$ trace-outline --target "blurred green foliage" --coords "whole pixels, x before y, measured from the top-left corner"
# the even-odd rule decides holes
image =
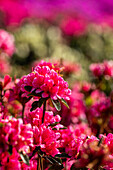
[[[82,67],[81,71],[77,76],[73,75],[69,80],[70,82],[76,79],[83,80],[81,79],[89,80],[90,78],[88,69],[90,64],[93,62],[101,62],[104,60],[109,60],[113,59],[113,31],[111,28],[107,27],[103,27],[98,25],[94,25],[94,24],[88,26],[86,32],[83,34],[79,36],[72,36],[64,35],[64,34],[60,28],[56,25],[55,25],[45,22],[37,23],[26,23],[22,26],[17,29],[14,30],[13,33],[15,37],[16,51],[11,60],[11,63],[13,66],[12,76],[17,75],[17,77],[19,77],[29,72],[30,71],[34,61],[39,61],[42,59],[48,61],[60,61],[61,59],[68,62],[73,63],[79,63]]]

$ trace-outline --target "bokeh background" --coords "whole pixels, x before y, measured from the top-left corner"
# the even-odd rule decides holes
[[[62,65],[66,66],[68,72],[65,76],[68,80],[71,83],[77,79],[81,80],[85,79],[86,80],[92,79],[89,75],[89,64],[97,62],[101,62],[105,60],[113,60],[113,0],[86,0],[88,1],[80,0],[39,0],[0,0],[0,29],[4,29],[14,35],[16,49],[12,57],[1,58],[0,65],[0,75],[9,74],[13,77],[20,77],[25,74],[29,73],[34,66],[42,59],[47,61],[58,62]]]

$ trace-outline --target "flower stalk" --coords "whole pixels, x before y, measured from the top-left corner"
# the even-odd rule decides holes
[[[43,104],[43,114],[42,119],[42,123],[44,123],[44,119],[46,108],[46,99]]]

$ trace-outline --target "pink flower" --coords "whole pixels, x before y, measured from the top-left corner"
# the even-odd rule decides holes
[[[61,26],[62,29],[65,34],[72,36],[74,35],[75,36],[80,35],[84,33],[86,28],[85,29],[86,25],[85,27],[85,22],[83,22],[83,20],[75,18],[69,18],[67,19],[62,21]]]
[[[60,148],[63,148],[68,155],[72,158],[77,158],[77,157],[79,153],[80,148],[83,142],[83,139],[87,137],[86,136],[85,133],[83,137],[83,135],[80,131],[80,133],[77,137],[75,134],[76,134],[73,128],[71,127],[67,128],[69,129],[64,129],[60,130],[61,127],[62,129],[61,125],[58,125],[55,127],[57,128],[57,132],[61,133],[60,134],[60,139],[59,137],[60,141]],[[58,131],[58,126],[59,126],[59,130]]]
[[[94,76],[99,77],[103,75],[104,76],[113,77],[113,61],[112,60],[110,61],[105,61],[102,63],[95,63],[90,65],[90,69],[94,75]]]
[[[103,75],[104,71],[104,65],[101,63],[94,63],[96,64],[91,64],[90,67],[90,69],[94,75],[94,76],[99,77]]]
[[[24,125],[22,121],[22,119],[19,119],[8,117],[5,119],[1,119],[0,122],[1,126],[0,131],[0,153],[1,153],[8,150],[10,146],[15,147],[17,151],[25,151],[23,152],[28,153],[31,145],[32,147],[33,145],[33,134],[32,129],[30,124],[26,124]]]
[[[37,170],[37,160],[31,160],[29,161],[30,165],[29,166],[24,163],[21,164],[21,169],[24,170]]]
[[[42,151],[45,152],[46,152],[46,154],[54,156],[55,155],[59,153],[60,153],[58,149],[59,147],[59,141],[60,133],[56,132],[53,131],[51,127],[47,127],[43,124],[38,128],[37,126],[33,126],[34,140],[34,145],[36,146],[40,146]]]
[[[2,51],[3,52],[10,56],[12,56],[12,55],[14,52],[15,51],[14,40],[13,36],[7,32],[1,29],[0,32],[0,48]]]
[[[91,84],[85,81],[84,81],[82,85],[82,89],[84,92],[88,92],[91,88]]]
[[[43,112],[41,108],[37,108],[37,109],[33,111],[28,113],[26,118],[26,122],[31,124],[32,126],[36,126],[40,127],[40,126],[42,122],[42,118]],[[57,123],[61,121],[61,117],[58,115],[54,116],[53,112],[51,111],[46,111],[45,114],[44,124],[47,126],[56,122],[57,122]]]
[[[98,101],[98,103],[102,101],[106,100],[106,96],[105,93],[96,89],[95,91],[94,89],[90,96],[91,98],[91,104],[97,103]]]
[[[59,99],[58,98],[62,99],[61,98],[68,100],[70,99],[71,90],[68,87],[68,83],[55,71],[54,67],[52,67],[51,63],[42,62],[37,66],[35,67],[34,71],[26,76],[23,77],[23,84],[21,85],[21,89],[24,93],[23,92],[22,96],[26,96],[30,93],[23,88],[26,86],[31,86],[31,88],[30,92],[35,91],[37,93],[41,93],[41,97],[44,98],[50,97],[51,98],[55,100]]]
[[[102,100],[101,98],[101,101],[97,101],[96,103],[91,106],[88,112],[89,112],[89,115],[91,115],[95,117],[103,116],[101,115],[106,112],[110,107],[111,105],[110,98],[107,97]]]
[[[0,56],[0,74],[4,75],[4,74],[8,73],[9,74],[11,70],[11,67],[9,63],[4,57]]]
[[[12,168],[12,170],[16,169],[17,170],[21,170],[21,165],[19,161],[19,155],[15,148],[13,148],[12,151],[12,155],[10,155],[7,153],[4,158],[6,159],[2,160],[2,165],[1,170],[5,170],[6,169],[11,170]],[[8,162],[7,160],[8,158]]]
[[[108,146],[107,146],[101,142],[99,141],[101,140],[96,137],[92,135],[92,136],[89,137],[85,140],[83,142],[80,148],[80,152],[79,159],[75,161],[74,167],[78,168],[87,167],[97,169],[100,167],[111,167],[111,166],[113,159],[113,158],[110,158],[110,154],[108,148]],[[95,162],[94,164],[92,163]]]
[[[103,143],[107,145],[109,149],[111,154],[113,155],[113,134],[111,133],[110,132],[107,136],[101,135],[103,138]]]

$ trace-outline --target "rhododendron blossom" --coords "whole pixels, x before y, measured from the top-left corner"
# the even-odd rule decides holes
[[[0,48],[1,52],[3,52],[10,56],[12,56],[12,55],[14,52],[15,51],[14,40],[13,36],[7,32],[1,29],[0,32]]]
[[[23,77],[23,83],[21,87],[21,89],[24,93],[21,95],[27,97],[28,93],[30,92],[26,91],[24,87],[26,86],[30,86],[31,88],[31,92],[35,90],[36,94],[41,93],[41,95],[43,98],[47,98],[49,97],[55,100],[63,98],[64,99],[69,100],[70,98],[71,91],[68,87],[68,83],[57,73],[52,65],[48,63],[42,62],[42,63],[35,67],[33,72],[29,74],[28,75]]]
[[[113,61],[105,61],[102,63],[95,63],[90,65],[90,69],[93,73],[95,77],[96,76],[99,77],[103,75],[106,76],[113,77]]]
[[[113,121],[113,100],[112,87],[110,86],[112,74],[112,62],[107,62],[107,61],[97,65],[93,65],[93,72],[96,77],[93,81],[89,82],[85,81],[81,82],[77,82],[73,85],[72,94],[66,81],[60,76],[61,70],[57,64],[53,64],[49,62],[41,61],[34,69],[31,73],[13,81],[11,77],[7,74],[4,78],[0,78],[0,169],[3,170],[7,169],[28,170],[56,169],[60,170],[64,169],[93,169],[95,170],[103,168],[109,170],[113,167]],[[59,103],[55,103],[57,107],[54,106],[54,101],[59,102]],[[62,105],[58,105],[61,101]],[[57,108],[58,107],[62,107],[61,109]]]
[[[58,149],[60,145],[59,146],[59,142],[58,138],[60,137],[60,133],[55,133],[54,130],[53,131],[51,127],[49,127],[47,128],[46,126],[42,124],[39,129],[37,126],[35,126],[33,127],[34,139],[34,145],[36,146],[40,146],[43,151],[47,153],[46,154],[52,155],[53,156],[59,153],[60,153]]]
[[[21,119],[11,118],[13,117],[8,117],[5,119],[1,119],[0,122],[1,125],[0,130],[0,151],[1,153],[7,151],[8,151],[8,150],[10,146],[14,147],[19,151],[29,152],[30,146],[32,147],[33,145],[33,134],[32,129],[30,124],[28,124],[24,125]]]

